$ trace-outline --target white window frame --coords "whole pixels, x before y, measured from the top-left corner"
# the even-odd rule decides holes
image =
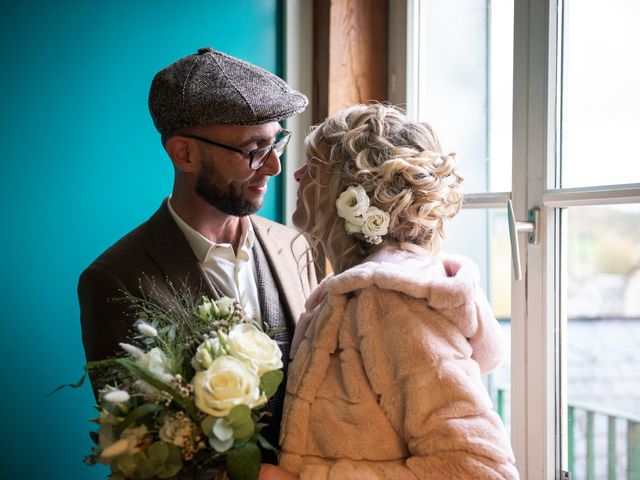
[[[284,78],[290,86],[306,95],[311,103],[313,96],[313,1],[286,0],[284,9],[285,15],[284,23],[285,35],[284,47],[285,67]],[[288,145],[282,173],[284,177],[283,190],[284,219],[286,224],[292,228],[292,215],[296,208],[298,183],[293,180],[293,173],[306,162],[304,146],[304,139],[312,124],[312,117],[313,105],[309,105],[303,112],[287,120],[287,127],[294,132]]]

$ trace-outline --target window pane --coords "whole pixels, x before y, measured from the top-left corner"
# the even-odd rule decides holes
[[[569,208],[564,213],[567,263],[566,312],[566,346],[568,418],[568,459],[573,478],[635,478],[626,474],[632,468],[640,468],[640,422],[640,393],[640,205],[585,207]],[[635,456],[627,453],[635,450]],[[609,463],[610,456],[615,463]]]
[[[511,190],[512,83],[513,75],[513,0],[433,0],[419,3],[419,24],[417,36],[414,40],[418,50],[417,106],[419,120],[430,122],[440,136],[445,152],[455,151],[466,174],[465,191],[479,193]]]
[[[562,187],[573,187],[633,183],[640,182],[640,158],[637,141],[640,130],[640,46],[640,2],[636,0],[611,0],[605,3],[597,0],[564,0],[564,11],[562,79],[562,139],[561,143],[562,163]]]
[[[494,312],[505,333],[505,340],[510,346],[511,288],[510,249],[506,209],[489,209],[463,210],[447,227],[447,237],[442,247],[443,252],[462,254],[472,259],[479,267],[482,288],[488,297]],[[508,431],[510,431],[510,407],[509,403],[510,377],[510,353],[502,366],[487,378],[487,385],[497,411],[501,414]]]

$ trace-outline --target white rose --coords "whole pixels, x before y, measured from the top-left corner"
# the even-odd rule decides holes
[[[369,198],[366,192],[362,186],[360,185],[355,187],[351,186],[341,194],[336,201],[336,205],[339,216],[354,224],[358,224],[360,220],[360,216],[366,212],[369,206]]]
[[[360,233],[362,232],[362,223],[358,224],[359,223],[353,223],[347,220],[346,222],[345,220],[345,229],[349,234]]]
[[[387,234],[390,218],[388,213],[372,206],[367,211],[364,215],[364,222],[362,226],[362,232],[368,240],[372,241],[372,243],[377,244],[381,242],[381,237]]]
[[[266,334],[250,324],[238,324],[231,329],[228,336],[228,342],[229,352],[235,357],[239,359],[244,360],[252,364],[260,377],[266,372],[282,368],[282,353],[277,343]]]
[[[254,408],[265,404],[267,400],[265,394],[260,394],[259,379],[254,370],[244,362],[231,356],[221,356],[214,360],[207,370],[196,373],[193,379],[194,393],[196,406],[206,414],[216,417],[225,417],[234,406],[244,404],[250,408]]]
[[[216,301],[216,304],[222,315],[227,315],[233,313],[235,300],[231,298],[224,296],[220,300]]]

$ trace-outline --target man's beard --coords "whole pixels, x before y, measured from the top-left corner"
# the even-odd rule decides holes
[[[216,182],[216,178],[219,178],[218,173],[208,165],[204,164],[202,172],[198,176],[195,190],[198,195],[213,207],[227,214],[240,217],[250,215],[254,213],[262,206],[262,202],[258,203],[253,203],[243,197],[241,191],[235,191],[232,185],[223,186]]]

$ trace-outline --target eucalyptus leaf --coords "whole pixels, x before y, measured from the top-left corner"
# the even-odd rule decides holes
[[[145,453],[153,465],[154,464],[159,470],[163,467],[167,461],[169,457],[170,451],[169,445],[161,441],[156,441],[147,449]]]
[[[228,440],[234,436],[234,431],[231,427],[226,419],[222,418],[218,418],[214,424],[213,429],[214,434],[219,440],[224,441]]]
[[[111,464],[112,469],[120,472],[126,477],[133,477],[134,473],[137,469],[139,464],[139,456],[137,462],[136,459],[133,455],[125,455],[116,456],[112,461]]]
[[[144,453],[140,453],[135,455],[140,455],[139,459],[138,466],[136,473],[138,478],[145,479],[150,479],[154,477],[162,470],[162,466],[155,465]]]
[[[252,417],[250,408],[245,405],[237,405],[232,409],[227,417],[227,421],[233,429],[235,439],[239,442],[243,442],[249,440],[253,435],[255,429],[255,425]]]
[[[269,398],[275,394],[280,384],[283,380],[284,376],[283,372],[280,370],[274,370],[264,373],[260,380],[260,388],[265,394]]]
[[[217,419],[211,416],[207,416],[200,424],[202,430],[204,434],[208,437],[212,436],[213,432],[213,426],[216,420]]]
[[[212,448],[217,452],[223,453],[229,450],[233,446],[234,442],[234,438],[232,437],[225,440],[220,440],[214,436],[209,438],[209,443]]]
[[[229,454],[227,462],[228,473],[231,480],[257,480],[261,461],[261,455],[259,449],[255,443],[246,443],[236,447]]]
[[[174,445],[168,445],[169,449],[169,454],[164,466],[162,470],[158,474],[158,478],[169,478],[174,476],[182,469],[183,465],[180,449]]]
[[[252,420],[251,409],[247,405],[241,404],[233,407],[227,416],[227,421],[233,426],[237,424],[245,422],[248,418]]]

